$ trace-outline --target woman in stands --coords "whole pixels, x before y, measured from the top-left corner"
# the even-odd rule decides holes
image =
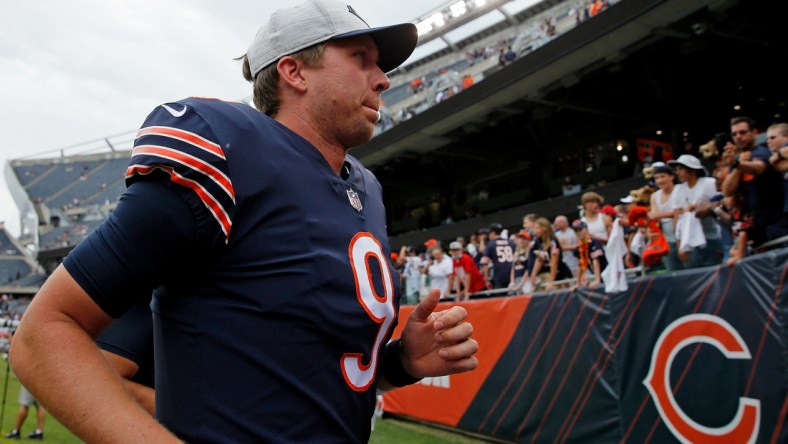
[[[528,265],[529,254],[531,243],[531,236],[528,231],[522,230],[517,234],[515,239],[516,247],[514,254],[514,260],[510,276],[509,295],[529,294],[533,291],[531,285],[525,286],[526,282],[529,282]]]
[[[544,290],[550,291],[556,281],[572,278],[573,276],[565,262],[561,260],[561,249],[550,222],[548,219],[541,217],[536,220],[534,228],[534,243],[532,247],[535,253],[535,260],[530,279],[534,289],[539,283],[539,276],[543,269],[549,267],[549,272],[544,274],[545,285]]]
[[[604,198],[596,192],[591,191],[584,193],[581,197],[581,203],[583,207],[583,215],[581,220],[586,223],[588,231],[592,238],[597,240],[605,245],[609,236],[610,231],[612,227],[612,216],[600,212],[601,206],[604,202]]]
[[[676,180],[676,176],[674,170],[665,164],[654,167],[654,180],[658,188],[656,192],[651,195],[650,202],[650,210],[647,217],[652,220],[658,220],[660,228],[668,243],[669,247],[669,253],[663,256],[662,260],[666,270],[671,271],[683,268],[682,262],[679,260],[678,256],[675,233],[675,220],[674,216],[675,210],[680,207],[675,203],[673,192]]]

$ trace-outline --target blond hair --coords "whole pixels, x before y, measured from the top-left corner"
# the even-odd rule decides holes
[[[279,75],[277,67],[277,61],[260,70],[257,75],[253,77],[247,55],[246,54],[236,59],[242,61],[242,70],[244,78],[253,84],[253,101],[256,108],[270,117],[275,117],[280,109],[281,103],[281,99],[279,91]],[[304,63],[305,66],[312,68],[319,67],[323,56],[326,43],[324,42],[312,46],[292,54],[290,56]]]

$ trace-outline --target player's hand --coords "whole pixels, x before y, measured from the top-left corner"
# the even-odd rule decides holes
[[[474,356],[478,349],[478,343],[472,338],[473,326],[465,320],[468,314],[462,306],[454,306],[446,310],[435,312],[440,294],[440,290],[431,290],[426,298],[419,303],[408,319],[401,336],[401,356],[405,370],[414,377],[422,377],[441,376],[473,370],[478,367],[478,359]]]

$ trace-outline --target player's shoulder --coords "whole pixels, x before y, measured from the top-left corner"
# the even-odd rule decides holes
[[[200,97],[190,97],[174,103],[183,106],[183,110],[187,113],[191,111],[207,119],[219,119],[230,122],[239,122],[238,118],[242,116],[246,118],[250,118],[264,122],[272,123],[274,120],[267,116],[256,109],[243,102],[220,100],[220,99]],[[172,107],[172,104],[163,104],[162,107],[166,105]]]
[[[263,114],[245,103],[200,97],[190,97],[184,99],[162,103],[154,108],[149,115],[146,124],[164,124],[177,127],[185,127],[204,124],[211,126],[241,125],[250,119],[260,122],[273,121]]]

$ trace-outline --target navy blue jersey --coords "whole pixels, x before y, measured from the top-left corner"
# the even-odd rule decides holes
[[[545,245],[542,238],[536,237],[531,251],[534,253],[535,257],[541,257],[544,263],[540,271],[540,273],[550,272],[550,268],[551,258],[555,255],[559,255],[555,280],[561,280],[571,278],[572,274],[568,266],[560,257],[561,254],[560,245],[556,238],[551,238],[548,245]]]
[[[745,211],[753,215],[755,223],[751,230],[751,239],[756,246],[769,240],[775,239],[788,234],[788,228],[786,219],[783,215],[785,200],[783,196],[782,175],[768,162],[772,152],[764,145],[757,145],[752,152],[752,160],[757,159],[764,163],[766,167],[763,173],[757,176],[742,174],[739,188],[744,200]]]
[[[492,281],[495,288],[502,288],[508,286],[511,275],[511,269],[514,258],[514,251],[516,247],[512,241],[502,238],[489,241],[485,248],[483,255],[483,262],[491,265],[492,269]]]
[[[607,266],[607,262],[603,244],[597,240],[589,237],[588,242],[589,247],[587,250],[588,257],[584,259],[588,262],[588,270],[592,273],[594,272],[592,260],[598,259],[600,263],[600,271],[603,271]],[[581,259],[581,248],[573,251],[574,255],[580,259]]]
[[[138,135],[127,175],[128,188],[151,180],[176,197],[166,204],[153,200],[150,209],[129,215],[122,202],[110,219],[68,256],[65,267],[106,312],[116,316],[154,287],[152,305],[155,343],[157,416],[162,424],[188,442],[368,442],[381,350],[395,328],[400,280],[391,265],[381,188],[374,176],[352,157],[347,155],[343,175],[337,175],[314,146],[276,121],[245,105],[202,99],[189,99],[160,106],[150,114]],[[88,266],[97,257],[122,271],[101,273]],[[140,250],[155,252],[149,258],[155,266],[138,257]],[[146,241],[137,226],[149,226],[150,240]],[[161,230],[173,231],[172,237],[159,234]],[[135,219],[135,227],[119,219]]]
[[[148,301],[143,301],[134,306],[105,330],[96,341],[100,348],[132,361],[138,366],[138,370],[131,380],[148,387],[154,388],[155,384],[154,375],[154,351],[152,316]]]

